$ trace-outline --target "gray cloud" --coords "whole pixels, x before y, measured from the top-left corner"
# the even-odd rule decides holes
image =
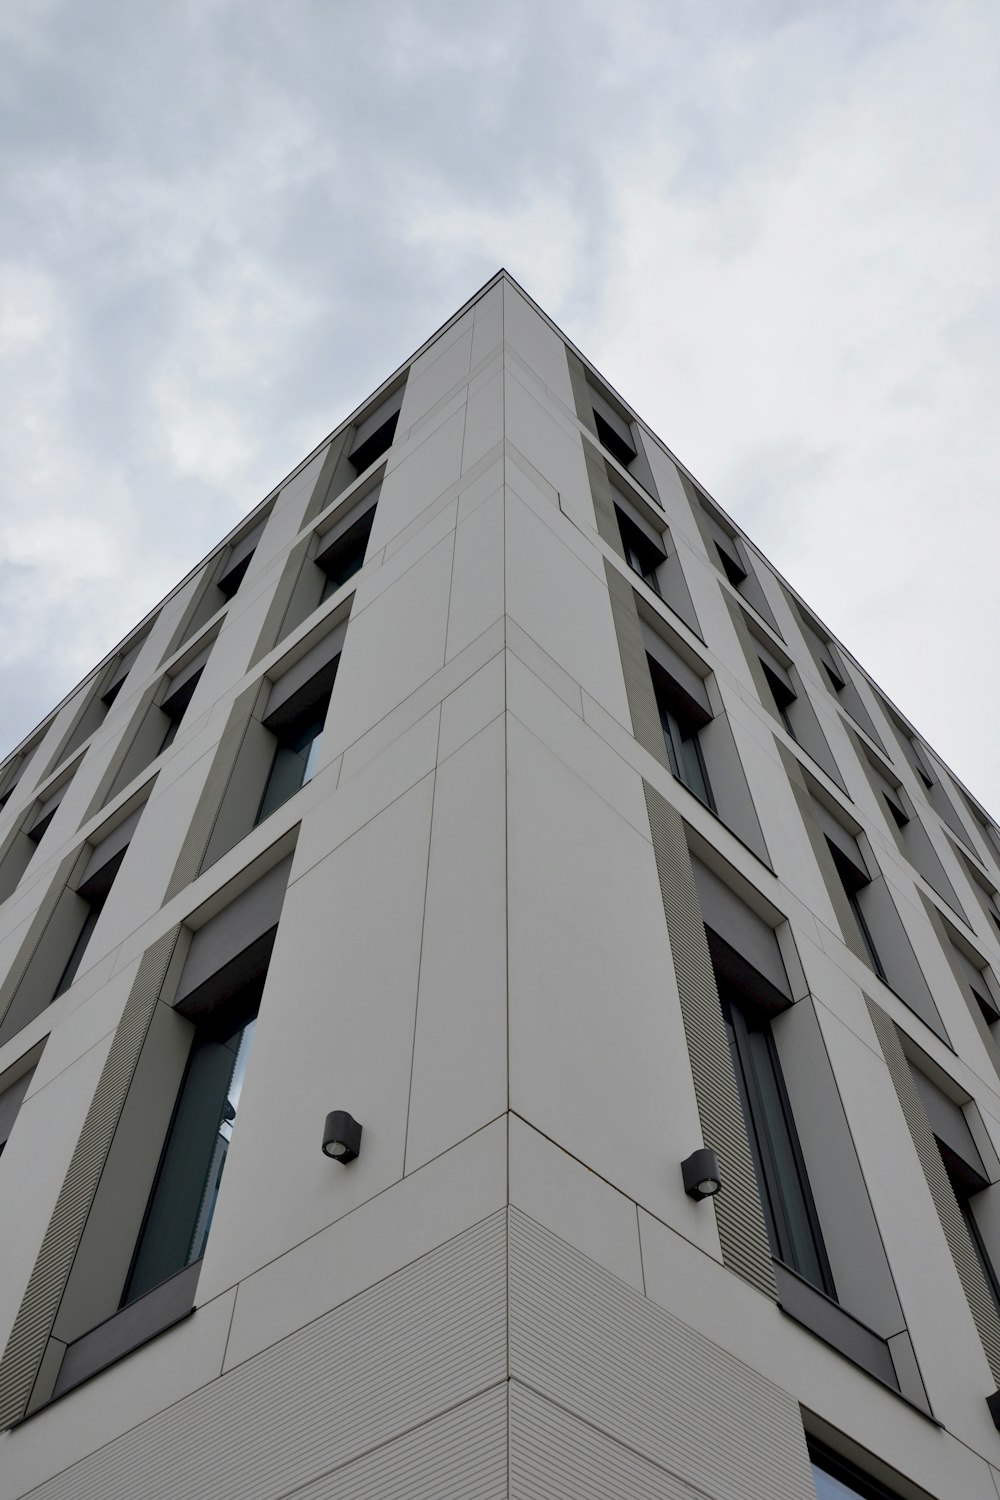
[[[696,2],[692,0],[470,5],[448,0],[272,5],[215,0],[161,7],[20,0],[0,11],[0,203],[5,229],[0,275],[0,540],[2,737],[13,744],[284,473],[503,262],[748,530],[976,792],[1000,811],[999,710],[992,662],[997,511],[992,480],[1000,311],[995,285],[1000,215],[994,203],[999,16],[987,5]]]

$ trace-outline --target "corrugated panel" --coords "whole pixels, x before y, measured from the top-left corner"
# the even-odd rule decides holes
[[[694,1488],[543,1399],[511,1382],[510,1395],[510,1500],[606,1500],[626,1496],[631,1500],[704,1500],[704,1490]]]
[[[19,952],[0,989],[0,1036],[4,1042],[7,1038],[1,1029],[19,987],[44,936],[45,930],[56,908],[72,869],[79,856],[79,850],[75,850],[60,863],[51,878],[49,887],[29,925],[27,934]]]
[[[511,1375],[580,1418],[716,1500],[743,1500],[756,1495],[772,1500],[802,1500],[809,1495],[809,1473],[798,1405],[786,1392],[516,1210],[510,1210],[509,1326]]]
[[[725,1264],[772,1298],[777,1296],[768,1240],[748,1139],[733,1072],[714,976],[681,817],[659,793],[643,782],[654,851],[704,1142],[717,1152],[725,1188],[713,1201]]]
[[[994,1379],[1000,1388],[1000,1320],[953,1192],[924,1107],[904,1053],[895,1024],[883,1009],[866,996],[869,1013],[944,1232]]]
[[[662,728],[650,676],[643,637],[632,588],[617,570],[605,558],[605,567],[617,640],[621,657],[626,691],[635,739],[669,770],[669,765]]]
[[[234,770],[253,706],[260,691],[260,683],[254,683],[235,699],[228,719],[220,739],[194,815],[191,820],[164,898],[166,902],[188,885],[199,874]]]
[[[179,926],[163,937],[143,956],[80,1134],[0,1364],[0,1429],[24,1416],[71,1269],[179,931]]]
[[[491,1391],[350,1464],[295,1492],[295,1500],[507,1500],[507,1381]]]
[[[501,1382],[506,1376],[506,1211],[501,1211],[134,1429],[31,1492],[34,1500],[215,1500],[276,1500]]]

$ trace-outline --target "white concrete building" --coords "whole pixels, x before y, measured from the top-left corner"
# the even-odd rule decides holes
[[[1000,836],[998,829],[735,525],[512,280],[501,272],[250,515],[12,755],[0,776],[0,1500],[459,1500],[809,1500],[848,1496],[998,1500],[1000,1441],[988,1401],[1000,1385],[1000,1051]]]

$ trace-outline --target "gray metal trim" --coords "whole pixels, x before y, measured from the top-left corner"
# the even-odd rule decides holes
[[[179,931],[179,926],[163,936],[144,955],[141,960],[30,1277],[0,1364],[0,1428],[8,1427],[25,1415],[84,1229]]]
[[[586,368],[580,359],[568,345],[564,344],[577,418],[596,439],[597,431],[591,398],[591,389]]]
[[[584,442],[583,446],[598,532],[603,541],[624,559],[624,551],[619,527],[616,519],[612,488],[603,459],[595,452],[590,444]]]
[[[199,1259],[67,1346],[52,1393],[52,1399],[57,1398],[183,1319],[193,1311],[194,1298],[201,1267]]]
[[[925,1108],[905,1055],[897,1029],[889,1016],[874,1000],[865,996],[868,1010],[954,1262],[994,1380],[1000,1387],[1000,1320],[946,1173]]]
[[[606,558],[605,569],[634,737],[665,769],[670,770],[660,719],[646,657],[646,647],[633,589]]]
[[[704,1142],[718,1153],[725,1189],[713,1200],[725,1265],[772,1298],[777,1296],[770,1249],[742,1112],[736,1086],[689,853],[680,816],[663,797],[644,781],[644,790],[657,869]]]
[[[887,1341],[853,1317],[835,1302],[827,1297],[780,1262],[775,1262],[773,1267],[778,1291],[779,1304],[784,1312],[892,1389],[898,1391],[899,1383]]]

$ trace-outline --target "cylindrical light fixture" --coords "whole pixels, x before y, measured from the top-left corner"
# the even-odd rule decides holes
[[[344,1164],[356,1158],[359,1154],[362,1131],[362,1126],[347,1111],[337,1110],[327,1114],[324,1128],[322,1148],[325,1155]]]
[[[721,1178],[717,1159],[714,1151],[709,1148],[700,1148],[682,1162],[684,1191],[696,1201],[713,1196],[721,1189]]]

